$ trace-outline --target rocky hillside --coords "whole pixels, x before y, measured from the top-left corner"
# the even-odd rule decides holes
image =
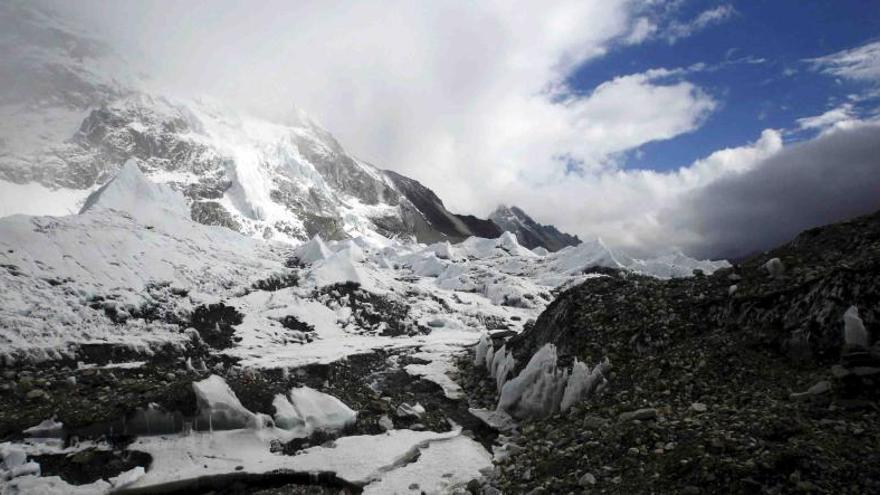
[[[448,211],[442,201],[434,192],[417,181],[394,172],[386,170],[384,172],[394,185],[417,210],[424,222],[415,221],[423,228],[415,233],[419,241],[426,242],[447,239],[454,241],[459,241],[471,236],[487,238],[496,238],[505,231],[491,220],[480,219],[471,215],[457,215]]]
[[[568,246],[574,246],[581,242],[578,237],[560,231],[552,225],[542,225],[535,221],[521,209],[515,206],[500,206],[490,215],[490,219],[504,231],[509,231],[515,234],[521,244],[531,249],[542,247],[550,251],[556,251]]]
[[[506,343],[516,356],[519,369],[545,343],[556,344],[563,364],[575,358],[592,365],[608,357],[613,368],[604,392],[562,414],[524,424],[514,439],[510,457],[499,464],[494,482],[502,491],[561,493],[588,488],[591,493],[876,493],[880,488],[880,419],[877,381],[880,377],[880,284],[880,212],[850,221],[806,231],[784,246],[713,274],[686,279],[661,280],[620,272],[590,279],[558,296],[529,328]],[[474,385],[493,397],[495,389],[477,371]],[[867,340],[861,341],[861,325],[867,330]]]

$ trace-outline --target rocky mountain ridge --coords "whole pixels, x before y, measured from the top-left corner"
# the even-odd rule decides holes
[[[582,241],[577,237],[560,231],[552,225],[542,225],[533,219],[521,209],[515,206],[507,206],[501,205],[488,217],[503,230],[514,233],[522,245],[532,249],[540,247],[552,251],[557,251],[567,246],[573,246],[578,244]]]

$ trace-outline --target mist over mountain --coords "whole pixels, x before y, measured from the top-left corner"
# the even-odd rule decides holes
[[[503,231],[489,220],[453,214],[431,190],[416,181],[393,172],[381,170],[347,153],[333,136],[300,111],[281,124],[244,116],[213,101],[177,99],[148,92],[110,47],[26,4],[16,2],[4,8],[4,19],[16,18],[17,29],[4,40],[8,73],[16,76],[14,84],[4,86],[4,123],[15,125],[14,134],[3,140],[4,152],[0,160],[0,175],[6,192],[2,212],[34,212],[31,206],[15,202],[41,203],[49,214],[61,208],[75,209],[75,205],[51,202],[54,197],[81,198],[110,179],[124,162],[132,159],[148,176],[185,193],[193,219],[205,224],[222,226],[251,236],[299,243],[318,235],[329,240],[372,235],[409,236],[425,243],[446,239],[459,242],[469,236],[498,237]],[[47,195],[44,202],[30,195],[36,186]]]

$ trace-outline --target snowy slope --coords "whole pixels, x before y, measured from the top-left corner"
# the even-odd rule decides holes
[[[97,300],[106,301],[120,312],[132,312],[167,295],[160,285],[164,283],[191,293],[187,298],[170,298],[168,311],[176,311],[179,304],[184,309],[199,300],[218,298],[230,293],[233,288],[283,269],[282,247],[246,238],[226,229],[200,225],[178,215],[184,198],[164,186],[149,183],[135,167],[126,167],[118,177],[92,196],[89,206],[79,215],[60,217],[32,217],[17,215],[0,219],[0,293],[4,294],[4,303],[0,308],[0,354],[8,359],[58,357],[70,353],[75,344],[87,342],[114,342],[149,348],[186,339],[175,326],[132,319],[125,323],[122,331],[100,311],[89,306]]]

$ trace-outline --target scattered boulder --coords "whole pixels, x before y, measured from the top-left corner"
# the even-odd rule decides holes
[[[657,409],[653,408],[644,408],[633,411],[625,412],[619,415],[619,420],[624,422],[628,421],[639,420],[643,421],[656,419],[658,415]]]

